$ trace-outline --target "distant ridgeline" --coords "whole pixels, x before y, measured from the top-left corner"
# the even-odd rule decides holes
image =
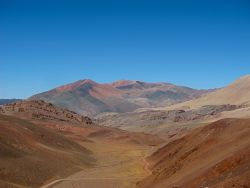
[[[22,101],[22,99],[0,99],[0,105],[3,105],[15,102],[20,101]]]

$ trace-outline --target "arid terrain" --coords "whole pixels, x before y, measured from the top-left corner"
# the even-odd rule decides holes
[[[102,84],[87,79],[85,80],[81,80],[71,84],[65,85],[37,95],[30,97],[31,100],[43,100],[74,111],[81,114],[91,115],[92,116],[105,112],[130,112],[142,107],[162,107],[181,102],[197,98],[214,90],[196,90],[191,88],[165,83],[149,83],[138,81],[123,80],[112,83]]]
[[[113,128],[103,127],[93,124],[89,118],[81,116],[72,112],[41,101],[23,101],[6,105],[1,108],[0,122],[0,126],[1,130],[0,135],[1,153],[0,174],[1,180],[0,187],[78,187],[86,186],[97,187],[103,186],[128,187],[135,186],[136,182],[142,179],[149,174],[147,163],[144,158],[164,141],[156,136],[140,133],[131,133]]]
[[[233,83],[223,88],[219,89],[199,98],[185,102],[172,105],[162,108],[141,108],[133,112],[121,113],[107,113],[99,114],[96,118],[97,122],[102,125],[119,128],[132,131],[145,132],[153,134],[162,135],[162,137],[172,137],[189,131],[193,129],[224,118],[250,118],[250,104],[249,106],[250,98],[250,76],[244,76]]]
[[[1,144],[0,153],[1,158],[0,163],[0,175],[1,179],[0,183],[0,187],[38,187],[47,181],[53,178],[70,175],[75,172],[88,167],[93,166],[95,160],[91,155],[91,151],[71,140],[67,138],[58,132],[33,123],[29,121],[13,117],[2,115],[0,115],[0,146]]]
[[[158,188],[167,187],[183,188],[190,187],[209,187],[213,188],[218,187],[250,187],[250,181],[250,120],[230,119],[224,119],[208,125],[202,128],[199,128],[193,131],[189,134],[168,144],[160,149],[148,158],[152,172],[153,174],[140,183],[138,187],[160,187]]]
[[[72,102],[59,97],[55,104],[46,102],[42,100],[31,100],[37,97],[54,97],[60,93],[76,91],[88,91],[100,101],[105,94],[105,102],[107,96],[114,95],[119,98],[121,90],[128,95],[135,97],[158,91],[159,87],[167,92],[169,87],[176,90],[185,92],[190,89],[164,84],[160,85],[129,81],[122,81],[110,84],[98,84],[89,80],[80,81],[73,84],[67,85],[34,97],[29,100],[16,101],[0,106],[0,187],[9,188],[80,188],[84,187],[93,188],[152,188],[198,188],[202,187],[221,188],[245,188],[250,187],[250,105],[250,77],[247,76],[222,89],[205,91],[195,91],[186,98],[173,105],[165,104],[165,107],[145,108],[136,108],[129,112],[120,112],[116,111],[97,114],[93,119],[86,116],[56,105],[62,102]],[[89,114],[98,112],[90,108]]]
[[[250,188],[250,0],[0,0],[0,188]]]
[[[148,163],[143,159],[148,155],[150,150],[154,148],[149,146],[138,146],[134,144],[119,144],[101,141],[103,142],[98,141],[97,140],[95,144],[91,143],[83,143],[82,145],[87,148],[93,152],[97,161],[94,167],[76,173],[68,177],[57,180],[42,187],[43,188],[53,187],[56,188],[68,188],[72,187],[77,188],[86,187],[97,188],[102,187],[106,188],[115,187],[122,187],[126,188],[132,187],[136,187],[136,183],[144,178],[148,175],[150,175],[150,171],[148,169]],[[106,146],[109,145],[109,147]]]

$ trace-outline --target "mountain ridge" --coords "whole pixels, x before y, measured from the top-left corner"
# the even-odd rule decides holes
[[[150,107],[158,107],[166,105],[174,104],[185,101],[200,97],[212,91],[210,90],[197,90],[187,87],[174,85],[174,84],[160,82],[156,83],[151,83],[135,80],[121,80],[110,83],[98,83],[89,79],[84,79],[72,83],[57,87],[56,88],[30,97],[29,100],[43,100],[74,111],[78,112],[78,113],[92,116],[104,112],[116,112],[120,113],[133,111],[139,108]]]
[[[135,111],[126,113],[119,113],[121,114],[113,113],[101,114],[96,117],[97,121],[102,125],[113,127],[118,127],[122,129],[136,131],[143,131],[153,133],[167,134],[167,136],[173,135],[181,130],[184,132],[188,131],[198,126],[226,118],[250,118],[250,76],[244,76],[225,87],[210,93],[197,99],[164,107],[154,108],[141,108]]]
[[[20,101],[22,101],[22,99],[0,99],[0,105],[3,105],[15,102]]]
[[[250,103],[250,75],[245,75],[236,80],[227,86],[219,89],[214,92],[209,93],[209,94],[198,99],[196,99],[175,105],[169,107],[169,108],[174,109],[176,109],[185,106],[189,108],[198,108],[202,106],[209,105],[223,105],[227,104],[238,105],[249,105]]]

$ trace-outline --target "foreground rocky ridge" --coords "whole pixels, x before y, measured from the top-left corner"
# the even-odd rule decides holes
[[[29,119],[44,120],[57,121],[67,123],[79,124],[84,125],[89,125],[93,124],[92,120],[86,116],[82,116],[72,111],[58,107],[50,103],[47,103],[41,100],[34,100],[28,101],[22,100],[24,101],[20,101],[0,106],[0,112],[6,115],[15,115],[21,117],[25,117]]]

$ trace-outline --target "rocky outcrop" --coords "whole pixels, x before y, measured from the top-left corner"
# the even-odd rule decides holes
[[[218,115],[222,112],[235,110],[243,107],[244,106],[231,105],[227,104],[229,105],[208,105],[197,109],[193,109],[169,110],[150,110],[138,112],[127,113],[102,116],[97,117],[97,122],[100,124],[108,126],[117,127],[129,126],[129,125],[133,126],[142,125],[157,125],[163,123],[177,123],[208,119],[214,117]]]
[[[26,117],[26,116],[33,119],[40,120],[55,120],[63,122],[67,122],[77,124],[84,124],[89,125],[93,124],[91,119],[85,116],[82,116],[72,111],[65,109],[60,108],[50,103],[47,103],[41,100],[34,100],[32,101],[19,101],[17,102],[4,105],[0,110],[0,113],[4,113],[8,115],[14,115]]]
[[[190,121],[205,118],[207,118],[211,116],[214,116],[222,112],[227,111],[231,111],[240,108],[240,106],[232,105],[228,105],[222,105],[218,106],[214,105],[203,106],[202,108],[190,110],[178,110],[160,111],[156,111],[142,112],[141,118],[144,120],[165,120],[168,122],[175,122]]]
[[[4,111],[2,107],[0,105],[0,113],[4,113]]]

